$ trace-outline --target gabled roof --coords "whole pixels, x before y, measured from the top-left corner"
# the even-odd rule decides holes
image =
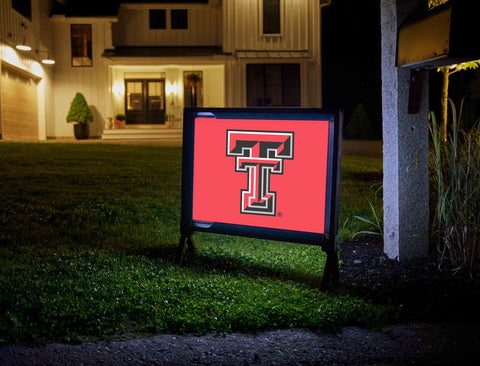
[[[67,17],[106,17],[117,16],[120,0],[54,0],[51,15],[64,15]]]

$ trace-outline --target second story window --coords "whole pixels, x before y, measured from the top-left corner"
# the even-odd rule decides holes
[[[263,6],[262,10],[263,20],[263,34],[281,34],[281,0],[263,0]]]
[[[92,24],[71,24],[71,44],[72,62],[72,66],[76,67],[89,66],[93,66],[92,47]]]
[[[171,11],[171,29],[188,29],[188,15],[187,10],[183,9],[174,9],[172,10]]]
[[[166,29],[166,10],[163,9],[159,10],[155,9],[151,9],[150,11],[149,9],[149,21],[150,29]]]
[[[12,0],[12,8],[14,9],[25,17],[31,20],[31,0]]]

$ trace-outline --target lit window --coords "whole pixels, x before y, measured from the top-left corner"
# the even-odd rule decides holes
[[[89,66],[93,66],[92,49],[92,26],[83,24],[71,24],[71,42],[72,62],[72,66],[76,67]]]

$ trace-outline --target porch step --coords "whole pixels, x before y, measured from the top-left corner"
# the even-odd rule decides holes
[[[145,139],[152,140],[157,140],[182,141],[183,129],[169,128],[122,128],[118,129],[105,129],[102,135],[102,139],[107,140],[141,140]]]

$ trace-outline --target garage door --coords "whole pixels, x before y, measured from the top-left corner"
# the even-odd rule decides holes
[[[2,138],[7,139],[38,139],[38,124],[37,101],[37,89],[36,82],[27,75],[2,65],[1,86],[0,84],[1,94],[1,128]]]

